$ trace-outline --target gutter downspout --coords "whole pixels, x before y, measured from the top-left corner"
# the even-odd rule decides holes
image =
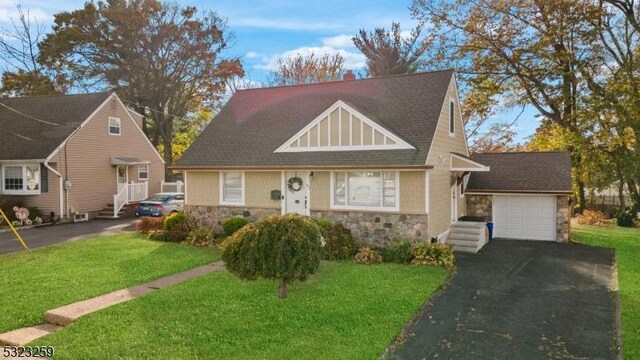
[[[59,216],[63,216],[64,208],[64,204],[63,183],[63,178],[62,174],[50,166],[48,162],[50,160],[45,160],[43,164],[48,169],[54,173],[59,179]]]

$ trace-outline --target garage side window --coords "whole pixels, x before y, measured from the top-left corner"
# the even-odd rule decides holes
[[[220,182],[221,204],[234,205],[244,205],[244,172],[221,172],[220,178]]]
[[[149,165],[138,165],[138,179],[141,180],[148,180],[149,178]]]
[[[455,135],[455,115],[454,117],[455,111],[455,105],[453,101],[453,100],[450,101],[449,112],[449,133],[451,136]]]

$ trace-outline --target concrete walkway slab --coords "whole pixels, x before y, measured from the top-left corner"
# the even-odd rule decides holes
[[[15,346],[24,345],[36,339],[47,335],[54,331],[56,331],[62,327],[70,324],[80,317],[141,296],[158,289],[165,288],[190,279],[223,269],[225,264],[221,261],[197,267],[190,270],[162,278],[140,285],[116,291],[47,311],[45,314],[46,323],[15,330],[0,334],[0,344]]]
[[[9,346],[19,346],[27,343],[44,336],[56,331],[62,327],[53,324],[46,323],[11,331],[6,333],[0,334],[0,343]]]

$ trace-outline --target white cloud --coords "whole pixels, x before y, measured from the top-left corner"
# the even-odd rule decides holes
[[[305,47],[301,47],[283,52],[269,57],[262,57],[263,62],[253,67],[260,70],[266,70],[270,71],[276,69],[278,59],[292,57],[299,55],[306,55],[313,53],[320,56],[326,53],[333,55],[337,53],[341,55],[345,59],[344,68],[349,69],[358,69],[363,68],[366,64],[366,57],[359,52],[341,49],[331,46],[309,46]]]
[[[263,55],[257,52],[253,51],[248,51],[245,56],[250,59],[258,58],[262,56],[264,56]]]
[[[350,48],[354,47],[353,40],[352,42],[353,35],[342,34],[335,36],[322,38],[322,43],[324,46],[331,47],[339,49]]]

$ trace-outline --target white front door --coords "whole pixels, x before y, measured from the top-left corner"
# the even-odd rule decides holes
[[[306,171],[298,171],[292,172],[288,171],[284,172],[283,187],[282,193],[284,197],[282,213],[297,213],[303,215],[310,215],[310,199],[309,195],[310,191],[310,172]]]
[[[118,165],[116,171],[117,169],[117,193],[121,193],[120,192],[126,185],[128,181],[128,170],[127,166],[122,166]]]
[[[453,223],[457,221],[458,208],[457,195],[457,186],[454,184],[451,188],[451,223]]]
[[[552,241],[556,241],[556,199],[554,195],[493,195],[493,209],[494,237],[514,239],[541,240]]]

